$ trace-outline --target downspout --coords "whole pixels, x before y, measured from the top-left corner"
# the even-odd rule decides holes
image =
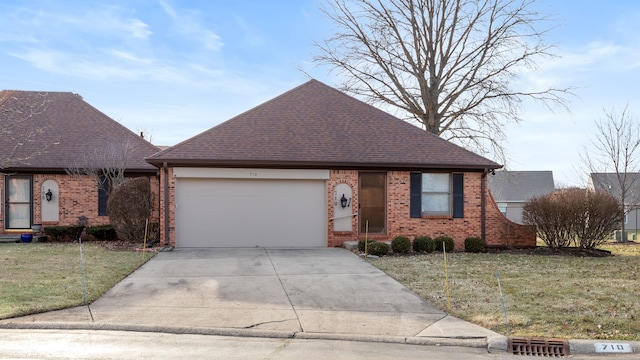
[[[164,176],[164,231],[164,246],[169,246],[170,241],[169,240],[169,184],[168,186],[169,179],[169,174],[167,162],[163,162]]]
[[[157,203],[158,217],[158,231],[157,238],[153,240],[160,240],[160,230],[161,202],[161,195],[160,197],[161,191],[161,172],[159,168],[156,172],[156,176],[158,181]]]
[[[484,169],[483,174],[481,180],[481,237],[486,245],[486,183],[487,175],[490,171],[488,169]]]

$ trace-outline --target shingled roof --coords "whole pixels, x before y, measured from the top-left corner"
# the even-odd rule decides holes
[[[500,168],[499,164],[473,153],[315,80],[310,81],[179,144],[147,158],[149,162],[159,166],[164,162],[176,166],[208,166],[318,168],[455,169],[473,169]]]
[[[488,176],[488,185],[496,202],[525,202],[531,198],[548,194],[554,191],[555,188],[553,175],[552,171],[496,171],[494,175]]]
[[[157,169],[143,159],[161,150],[87,103],[79,95],[68,92],[43,92],[4,90],[0,92],[0,152],[5,170],[39,172],[58,172],[72,165],[81,154],[115,145],[128,143],[134,150],[127,167],[127,171],[152,171]]]

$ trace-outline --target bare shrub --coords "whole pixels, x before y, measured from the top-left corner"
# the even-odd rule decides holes
[[[142,242],[145,234],[145,228],[151,212],[151,193],[149,179],[145,178],[135,178],[125,182],[112,192],[107,203],[107,211],[109,215],[110,223],[116,231],[119,239],[126,240],[132,242]]]
[[[585,195],[584,209],[583,216],[579,219],[583,222],[576,227],[577,244],[580,248],[587,249],[592,249],[604,244],[611,233],[618,225],[623,214],[623,210],[618,199],[610,193],[602,191],[587,191]]]
[[[571,242],[570,233],[568,226],[568,215],[566,209],[561,202],[557,201],[557,197],[555,193],[532,198],[523,206],[523,223],[537,226],[538,237],[550,248],[555,249],[568,246]]]
[[[538,237],[544,241],[547,246],[553,249],[574,245],[584,249],[593,249],[606,241],[607,237],[616,227],[622,210],[614,196],[605,192],[589,191],[583,189],[573,188],[559,191],[530,199],[523,207],[523,223],[536,226]]]

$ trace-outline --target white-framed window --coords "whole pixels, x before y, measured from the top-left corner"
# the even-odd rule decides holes
[[[497,203],[497,205],[501,213],[506,216],[507,210],[507,203],[499,202],[501,203]]]
[[[451,181],[450,174],[446,173],[422,173],[422,213],[426,215],[447,215],[451,214]]]

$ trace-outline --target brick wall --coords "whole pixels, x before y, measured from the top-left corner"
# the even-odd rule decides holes
[[[505,217],[500,211],[490,191],[487,191],[487,222],[485,243],[488,247],[509,248],[520,248],[535,247],[537,235],[535,226],[526,225],[522,225],[514,222]]]
[[[480,237],[482,233],[482,195],[482,181],[486,181],[479,172],[464,173],[464,218],[455,219],[449,216],[432,216],[420,218],[410,218],[409,206],[410,196],[410,173],[405,171],[388,171],[387,176],[387,230],[385,234],[372,234],[368,238],[380,240],[389,240],[398,235],[403,235],[412,238],[416,236],[429,236],[433,238],[442,235],[451,236],[454,240],[456,250],[464,250],[464,239],[468,237]],[[488,246],[519,247],[535,246],[535,229],[517,224],[510,221],[501,214],[487,187],[485,187],[486,197],[486,234],[485,241]],[[343,183],[349,185],[352,190],[352,208],[356,214],[359,205],[358,190],[358,170],[330,170],[330,176],[327,182],[328,220],[327,226],[329,247],[342,246],[345,241],[363,239],[365,234],[358,234],[358,215],[352,217],[352,231],[341,231],[337,232],[333,230],[334,207],[334,190],[337,185]],[[168,184],[169,190],[168,223],[165,222],[164,190],[165,172],[161,169],[160,191],[161,197],[160,205],[161,245],[165,243],[165,234],[168,234],[169,246],[175,246],[175,179],[173,175],[173,169],[169,168]]]
[[[358,221],[357,215],[352,217],[352,231],[334,231],[334,225],[333,221],[334,215],[334,189],[339,184],[344,183],[350,186],[352,191],[352,200],[351,207],[356,214],[359,206],[358,197],[358,171],[352,170],[330,170],[330,176],[327,185],[328,195],[327,199],[329,200],[328,209],[328,247],[334,247],[341,246],[346,241],[357,239]]]
[[[168,178],[165,176],[164,169],[160,168],[160,199],[161,197],[160,206],[160,244],[164,245],[166,240],[166,236],[168,236],[169,242],[169,246],[175,247],[176,242],[175,235],[175,178],[173,175],[173,168],[168,168]],[[167,208],[169,213],[165,214],[165,203],[167,199],[165,197],[165,183],[168,179],[168,193],[169,199]],[[168,223],[164,220],[168,217]]]
[[[108,224],[109,220],[108,216],[98,216],[98,190],[96,182],[89,178],[79,178],[65,174],[33,174],[33,207],[32,220],[34,224],[41,223],[43,227],[50,226],[55,226],[74,225],[78,224],[79,217],[83,216],[87,218],[87,226],[91,226]],[[58,185],[58,194],[55,194],[58,200],[59,210],[59,218],[57,222],[42,222],[42,202],[44,197],[42,193],[42,184],[47,180],[54,180]],[[153,205],[152,218],[157,220],[158,216],[158,179],[154,176],[150,178],[152,195],[154,199]],[[2,195],[2,203],[4,207],[5,198],[4,178],[0,183],[0,192]],[[0,229],[4,229],[4,212],[0,218]],[[7,209],[3,207],[2,211]]]
[[[390,240],[399,235],[407,236],[411,238],[417,236],[429,236],[433,238],[444,235],[454,239],[456,250],[464,250],[464,239],[468,237],[482,237],[482,182],[487,180],[478,172],[464,174],[464,218],[453,218],[449,216],[427,216],[420,218],[410,218],[410,173],[403,171],[388,171],[387,176],[387,233],[382,235],[370,235],[369,238],[380,240]],[[485,214],[486,214],[485,241],[488,246],[517,247],[535,246],[535,228],[524,226],[511,222],[502,215],[490,194],[485,186],[486,201]],[[333,190],[338,183],[345,182],[352,186],[354,197],[354,209],[358,209],[358,171],[334,171],[330,171],[330,178],[328,182],[329,200],[333,195]],[[358,218],[354,215],[352,232],[335,233],[330,220],[328,228],[328,246],[340,246],[346,241],[364,238],[364,234],[358,234]],[[333,218],[333,206],[332,201],[329,205],[329,219]]]

